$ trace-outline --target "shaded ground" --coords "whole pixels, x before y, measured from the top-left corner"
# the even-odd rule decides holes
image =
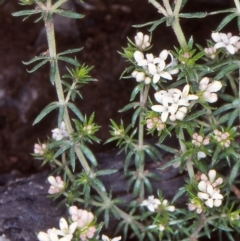
[[[56,98],[54,90],[49,82],[48,77],[49,72],[48,67],[44,67],[32,74],[26,73],[26,67],[21,63],[47,50],[42,21],[33,25],[34,17],[22,22],[21,18],[12,18],[11,13],[27,8],[18,5],[16,1],[11,0],[0,6],[0,117],[0,173],[16,169],[23,173],[32,173],[38,171],[38,166],[29,153],[33,152],[33,145],[38,139],[44,140],[51,135],[51,129],[55,128],[56,114],[49,115],[42,123],[32,126],[33,121],[41,109]],[[137,30],[132,25],[154,20],[159,18],[157,11],[144,0],[90,0],[84,5],[73,2],[70,8],[75,8],[77,12],[84,14],[85,19],[77,21],[70,21],[63,19],[57,20],[57,45],[59,51],[83,46],[85,48],[77,56],[81,62],[85,62],[88,66],[95,65],[91,73],[98,81],[90,84],[82,89],[83,100],[76,102],[83,114],[90,115],[94,110],[97,123],[102,127],[97,136],[104,141],[109,137],[109,118],[117,120],[123,119],[129,121],[130,113],[119,114],[118,111],[128,102],[131,90],[135,83],[131,80],[118,80],[125,67],[124,61],[116,51],[121,51],[122,46],[126,46],[126,36],[133,38]],[[216,16],[203,20],[180,20],[189,38],[192,34],[201,44],[205,44],[205,40],[210,34],[222,16]],[[156,31],[153,36],[154,47],[153,51],[156,55],[164,48],[171,49],[173,44],[177,45],[171,30],[163,26]],[[186,6],[186,10],[197,11],[212,10],[218,8],[223,8],[227,6],[227,1],[210,1],[195,0]],[[114,146],[108,145],[93,146],[96,152],[108,150]],[[141,31],[148,32],[146,28]],[[66,68],[62,67],[63,73]]]

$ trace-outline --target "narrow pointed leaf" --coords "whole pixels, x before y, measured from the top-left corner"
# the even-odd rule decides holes
[[[35,57],[30,60],[25,62],[26,61],[22,61],[24,65],[28,65],[35,62],[36,61],[46,59],[48,59],[48,57],[44,56],[37,56]]]
[[[80,66],[80,63],[79,65],[78,61],[75,60],[75,59],[67,57],[64,57],[58,56],[57,59],[71,64],[75,66]]]
[[[69,156],[70,162],[72,169],[73,173],[75,170],[75,153],[74,146],[71,146],[69,152]]]
[[[22,10],[24,11],[19,11],[11,14],[15,17],[22,16],[23,16],[35,14],[40,13],[42,12],[39,10]]]
[[[234,13],[227,15],[222,21],[219,25],[216,30],[216,32],[218,32],[224,27],[234,18],[238,16],[238,14],[237,13]]]
[[[203,18],[207,16],[207,13],[205,12],[197,12],[193,13],[180,13],[179,16],[181,18]]]
[[[81,145],[80,147],[83,152],[83,153],[90,162],[95,166],[99,165],[98,164],[96,159],[94,155],[90,149],[86,146],[85,145]]]
[[[56,9],[54,12],[59,15],[70,18],[79,19],[83,18],[84,16],[84,15],[72,12],[72,11],[60,9]]]
[[[67,103],[67,107],[69,107],[76,115],[81,121],[84,121],[83,115],[82,114],[78,108],[72,103]]]
[[[58,56],[69,54],[76,53],[76,52],[80,52],[83,48],[78,48],[74,49],[70,49],[65,51],[58,54]]]
[[[48,62],[48,59],[42,61],[34,67],[32,68],[34,69],[28,70],[26,71],[29,73],[31,73],[35,71]]]
[[[49,113],[53,110],[59,107],[59,102],[53,102],[51,103],[44,108],[37,117],[34,121],[33,124],[34,125],[40,121]]]

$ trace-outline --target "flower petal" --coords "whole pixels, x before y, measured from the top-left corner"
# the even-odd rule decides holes
[[[217,42],[221,41],[221,38],[219,33],[217,32],[213,33],[212,32],[211,36],[214,41]]]
[[[160,112],[160,113],[166,110],[166,108],[164,106],[160,105],[153,105],[151,108],[152,110],[156,112]]]
[[[233,45],[227,45],[226,47],[227,51],[231,54],[235,54],[236,51]]]

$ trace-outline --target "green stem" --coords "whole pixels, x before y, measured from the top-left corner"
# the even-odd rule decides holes
[[[58,1],[52,6],[51,11],[53,12],[54,11],[58,8],[64,3],[68,1],[69,0],[60,0]]]
[[[179,129],[179,133],[178,137],[181,150],[182,154],[184,154],[185,153],[187,149],[186,150],[186,146],[183,142],[184,139],[185,141],[184,132],[183,134],[183,129],[181,128]],[[191,158],[192,157],[188,158],[186,165],[190,180],[193,180],[195,177],[193,166],[193,164]]]

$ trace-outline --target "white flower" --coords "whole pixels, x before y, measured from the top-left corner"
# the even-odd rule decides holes
[[[135,71],[132,72],[132,76],[135,78],[137,82],[140,82],[144,81],[146,85],[147,84],[151,83],[151,78],[150,78],[147,76],[146,76],[144,72],[140,72],[135,70]]]
[[[48,191],[49,194],[53,194],[58,193],[64,188],[64,183],[61,178],[60,176],[56,176],[56,178],[52,176],[49,176],[48,179],[48,181],[51,185]]]
[[[56,231],[58,235],[62,236],[66,238],[66,240],[71,240],[73,236],[73,234],[75,231],[77,227],[77,222],[73,222],[69,227],[67,221],[63,218],[61,218],[59,224],[60,228],[61,229]]]
[[[158,228],[160,232],[164,231],[165,229],[165,227],[164,226],[160,224]]]
[[[205,201],[205,205],[211,208],[214,206],[217,207],[219,207],[222,203],[223,196],[220,193],[220,192],[219,188],[216,188],[216,186],[221,185],[222,181],[223,181],[222,178],[218,178],[215,182],[216,175],[216,171],[212,169],[212,170],[209,171],[208,176],[208,177],[204,174],[201,175],[201,180],[198,185],[198,189],[202,192],[198,192],[198,194],[197,194],[200,199]]]
[[[106,235],[102,235],[102,241],[117,241],[121,240],[121,236],[116,237],[112,239],[111,239],[107,236]]]
[[[232,36],[232,34],[231,33],[227,33],[229,34],[214,32],[216,33],[212,33],[212,39],[217,43],[214,46],[215,49],[221,48],[225,48],[230,54],[235,54],[238,50],[237,43],[240,39],[240,37],[236,36]]]
[[[218,98],[216,94],[213,92],[215,92],[219,91],[222,87],[222,85],[220,81],[213,81],[213,82],[209,84],[209,79],[208,77],[204,77],[199,83],[199,88],[203,93],[203,99],[208,102],[211,103],[212,103],[216,102]]]
[[[198,153],[197,151],[197,156],[198,160],[199,160],[206,157],[206,154],[204,152],[200,151]]]
[[[151,196],[149,196],[147,200],[144,200],[141,204],[141,206],[147,206],[148,209],[152,212],[154,212],[157,208],[158,210],[158,208],[161,203],[159,199],[155,199],[153,195]]]
[[[64,122],[63,123],[62,121],[61,126],[60,128],[56,128],[52,130],[52,138],[57,141],[62,140],[64,138],[69,136]]]
[[[142,32],[138,32],[135,37],[135,44],[143,50],[148,47],[150,46],[150,41],[149,43],[150,38],[149,35],[143,35],[143,33]]]

